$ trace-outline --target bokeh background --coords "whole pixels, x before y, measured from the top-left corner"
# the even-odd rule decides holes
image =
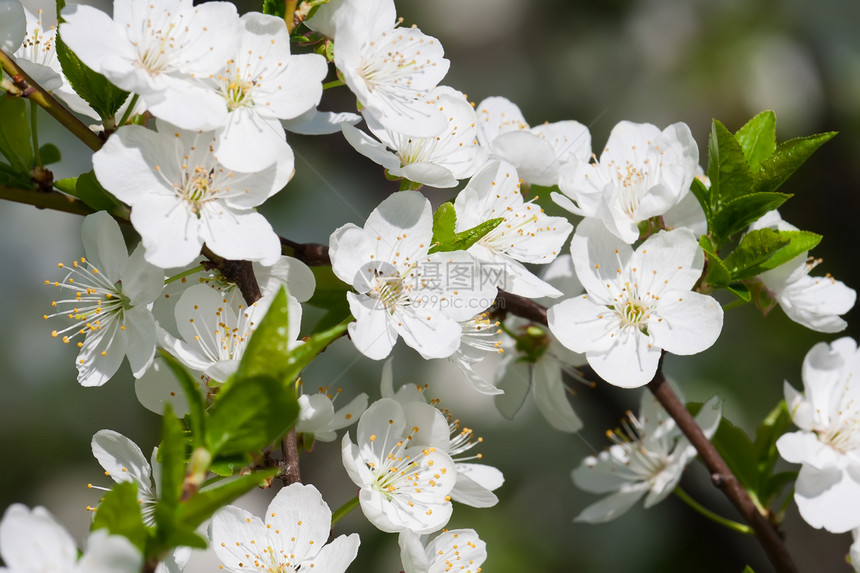
[[[610,0],[585,2],[566,0],[397,0],[399,15],[441,41],[452,64],[445,83],[467,93],[473,101],[502,94],[518,104],[531,124],[573,118],[589,126],[598,150],[617,121],[625,119],[664,126],[680,120],[689,124],[705,158],[712,116],[735,130],[761,109],[776,110],[778,140],[829,130],[841,131],[782,188],[796,196],[782,208],[783,217],[802,229],[825,234],[814,254],[825,259],[819,269],[857,288],[860,282],[855,253],[860,199],[860,91],[860,3],[847,0]],[[711,524],[674,497],[647,511],[638,506],[614,523],[592,526],[572,523],[572,517],[597,498],[574,488],[569,473],[584,456],[607,445],[603,433],[639,402],[638,391],[582,387],[573,402],[587,425],[577,437],[552,431],[529,402],[514,422],[508,422],[445,361],[424,362],[401,343],[394,352],[395,383],[426,383],[459,418],[483,437],[484,461],[501,468],[507,477],[497,508],[481,510],[458,506],[449,527],[474,527],[489,545],[485,572],[741,571],[748,563],[758,572],[772,570],[756,541]],[[75,382],[74,349],[49,337],[53,327],[42,319],[56,293],[42,281],[60,277],[56,265],[81,255],[78,217],[7,203],[0,205],[0,314],[5,322],[0,349],[0,510],[15,502],[47,507],[83,541],[90,517],[84,508],[98,500],[86,483],[110,485],[90,453],[90,436],[106,427],[128,435],[148,453],[158,440],[160,417],[138,405],[127,366],[103,388],[82,388]],[[776,310],[765,319],[750,305],[727,312],[723,334],[715,346],[699,356],[667,358],[666,370],[690,400],[701,401],[716,393],[723,397],[725,416],[750,432],[782,396],[783,379],[799,387],[801,358],[814,343],[839,337],[807,331]],[[338,135],[315,138],[289,136],[297,156],[295,180],[262,208],[280,234],[299,241],[327,242],[330,231],[349,221],[359,223],[398,185],[383,179],[380,167],[357,156]],[[377,398],[381,364],[360,358],[349,342],[342,339],[313,364],[305,374],[306,385],[343,387],[345,399],[362,390]],[[845,560],[851,537],[813,530],[800,519],[792,503],[783,524],[788,544],[802,571],[851,571]],[[356,511],[336,526],[335,534],[358,531],[363,541],[353,571],[397,573],[400,569],[396,536],[380,534]],[[301,464],[304,479],[317,485],[333,510],[355,493],[340,463],[338,444],[320,444]],[[89,169],[89,153],[44,116],[41,140],[55,142],[65,154],[55,176],[73,176]],[[701,464],[691,465],[681,485],[706,506],[734,519],[736,513],[711,485]],[[346,111],[354,102],[344,88],[325,93],[322,108]],[[242,504],[260,514],[273,493],[260,491],[243,499]],[[195,555],[189,573],[218,570],[210,556]],[[845,335],[857,337],[860,314],[850,311]],[[453,190],[426,190],[435,204],[453,197]],[[52,12],[53,1],[24,3]],[[257,8],[257,2],[237,2],[241,11]],[[305,328],[312,326],[315,311],[306,310]]]

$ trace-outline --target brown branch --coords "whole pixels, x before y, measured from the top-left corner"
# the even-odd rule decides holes
[[[252,263],[249,261],[240,261],[225,259],[214,253],[207,246],[203,245],[202,254],[210,260],[210,263],[203,263],[207,269],[217,269],[226,278],[237,285],[245,300],[249,306],[261,298],[262,294],[253,271]]]
[[[290,240],[283,237],[279,237],[282,247],[282,254],[294,257],[300,260],[310,266],[327,266],[331,265],[328,246],[316,243],[298,243]]]
[[[711,442],[704,434],[682,402],[667,383],[660,367],[652,381],[648,384],[648,388],[675,422],[699,454],[703,462],[711,473],[714,485],[722,490],[744,519],[753,528],[756,537],[767,553],[770,560],[777,571],[789,573],[798,571],[778,532],[757,509],[748,494],[728,467]]]
[[[41,191],[0,185],[0,199],[4,199],[19,203],[32,205],[40,209],[49,209],[84,216],[96,211],[80,200],[56,191]]]
[[[285,486],[295,483],[301,483],[299,460],[299,456],[296,431],[293,427],[284,437],[282,443],[282,449],[283,459],[278,463],[280,470],[279,477],[281,478]]]
[[[91,149],[95,151],[99,150],[104,143],[102,139],[90,130],[88,126],[80,120],[49,93],[40,86],[16,64],[12,58],[0,50],[0,67],[11,76],[15,87],[19,89],[21,97],[26,97],[43,108],[61,124]]]

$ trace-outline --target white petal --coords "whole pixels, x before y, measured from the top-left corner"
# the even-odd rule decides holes
[[[825,469],[816,469],[808,465],[802,466],[795,485],[795,500],[802,518],[815,528],[824,528],[833,533],[842,533],[860,526],[860,483],[851,478],[849,473],[832,466]]]
[[[286,285],[289,293],[299,302],[306,302],[313,295],[316,285],[315,275],[305,263],[293,257],[281,256],[275,264],[269,267],[264,267],[258,264],[254,265],[255,275],[261,290],[264,296],[275,295],[282,285]]]
[[[835,466],[838,455],[834,450],[819,440],[815,434],[810,432],[791,432],[783,435],[777,440],[776,445],[781,456],[786,460],[792,463],[799,463],[824,470],[829,467]]]
[[[601,378],[613,385],[625,388],[640,387],[650,382],[656,371],[661,353],[660,349],[649,343],[649,339],[637,329],[628,327],[620,331],[615,338],[615,344],[604,352],[586,352],[586,357],[589,364]]]
[[[265,549],[264,543],[268,540],[267,531],[262,521],[256,516],[238,507],[229,505],[219,510],[213,515],[209,527],[208,532],[211,543],[219,560],[227,567],[233,570],[240,570],[250,559],[252,564],[255,556],[260,555]],[[261,547],[256,547],[258,539]]]
[[[531,379],[530,370],[533,366],[517,362],[512,360],[502,372],[497,386],[504,392],[494,397],[494,404],[501,414],[507,419],[512,420],[524,403],[531,386]]]
[[[346,405],[340,408],[335,412],[333,422],[329,429],[336,430],[340,430],[356,422],[368,407],[368,397],[366,393],[361,393]]]
[[[350,564],[355,559],[360,543],[360,539],[358,533],[353,533],[349,535],[341,535],[322,547],[320,552],[312,561],[308,563],[309,567],[313,567],[312,571],[318,571],[328,573],[344,573]]]
[[[213,208],[205,210],[206,227],[201,227],[201,235],[207,245],[215,253],[231,260],[242,260],[257,261],[266,266],[274,264],[281,256],[280,240],[265,217],[258,212],[231,212],[210,203]]]
[[[358,350],[363,354],[374,360],[380,360],[388,356],[398,338],[398,334],[384,308],[377,308],[376,301],[365,295],[357,295],[348,291],[347,296],[351,312],[356,319],[356,321],[348,325],[348,332],[351,340]]]
[[[647,491],[647,483],[642,482],[610,495],[587,507],[574,519],[574,521],[590,523],[601,523],[609,521],[618,517],[629,510]]]
[[[503,485],[505,480],[501,471],[492,466],[474,463],[456,463],[458,475],[463,475],[467,476],[473,481],[488,490],[493,491],[497,489]]]
[[[396,169],[400,168],[400,161],[395,154],[387,149],[385,145],[377,141],[364,132],[356,128],[352,125],[348,123],[343,123],[341,127],[344,137],[353,148],[361,154],[387,169]]]
[[[323,112],[312,109],[297,117],[289,120],[284,120],[281,122],[286,130],[295,133],[307,135],[320,135],[336,133],[341,131],[341,126],[344,124],[354,125],[361,121],[362,117],[354,113],[344,112],[337,113],[333,112]]]
[[[331,523],[331,511],[314,486],[295,483],[280,490],[270,504],[266,512],[265,521],[269,534],[268,539],[276,555],[295,555],[295,560],[300,562],[313,557],[327,541]]]
[[[72,570],[77,559],[77,551],[73,538],[44,507],[36,507],[31,511],[26,506],[15,503],[7,508],[0,523],[0,551],[5,563],[12,572],[40,570],[47,571],[67,571]]]
[[[399,533],[398,539],[398,543],[400,547],[400,557],[403,568],[403,573],[429,573],[430,563],[419,536],[415,533],[408,529]]]
[[[251,108],[240,108],[231,112],[225,126],[220,130],[215,152],[216,159],[227,168],[246,173],[251,173],[265,169],[281,158],[287,162],[287,166],[291,168],[293,163],[292,152],[288,146],[283,128],[277,119],[264,117]]]
[[[156,323],[151,311],[144,306],[137,306],[125,312],[125,330],[121,330],[118,336],[125,336],[127,340],[125,346],[129,364],[135,377],[140,377],[152,363],[155,354],[156,338]]]
[[[86,216],[83,222],[81,230],[81,238],[88,261],[112,281],[120,280],[121,272],[129,258],[125,243],[117,223],[105,210]]]
[[[26,19],[24,9],[21,3],[16,0],[0,0],[0,49],[7,54],[13,54],[21,45],[26,34]]]
[[[331,423],[334,417],[334,408],[331,400],[323,394],[315,394],[311,395],[303,394],[298,399],[300,409],[299,418],[296,424],[295,428],[297,432],[309,432],[313,433],[327,428]]]
[[[487,489],[476,482],[466,475],[458,471],[456,484],[450,494],[453,500],[466,505],[477,508],[486,508],[495,506],[498,502],[497,496]]]
[[[144,490],[152,490],[151,466],[138,446],[128,438],[112,430],[100,430],[92,438],[92,452],[101,465],[116,483],[135,482]]]
[[[648,330],[656,345],[671,353],[679,355],[689,355],[701,352],[712,346],[720,335],[723,323],[723,310],[719,303],[710,296],[694,292],[669,291],[663,294],[658,308],[648,323]]]
[[[600,302],[612,304],[613,297],[607,288],[607,284],[615,283],[628,266],[634,251],[619,238],[607,231],[599,221],[587,217],[579,225],[571,241],[571,255],[573,259],[577,276],[588,293]]]
[[[187,400],[181,386],[172,372],[162,358],[156,358],[149,369],[139,378],[135,382],[135,393],[139,402],[149,410],[163,416],[165,409],[165,403],[170,403],[174,414],[180,418],[189,412]]]
[[[536,404],[541,413],[553,428],[565,432],[578,432],[584,425],[571,406],[563,380],[560,364],[555,360],[545,357],[535,364],[533,390]]]
[[[588,295],[582,295],[561,302],[549,308],[547,312],[548,325],[551,332],[564,347],[574,352],[583,353],[590,351],[607,351],[615,342],[614,336],[620,331],[620,323],[615,312],[604,305],[595,303]]]
[[[78,570],[90,573],[130,573],[138,571],[143,561],[143,557],[134,545],[125,537],[118,535],[109,535],[106,529],[99,529],[91,533],[87,541],[87,548],[77,565]]]
[[[146,262],[144,258],[144,249],[139,245],[128,258],[121,270],[120,277],[122,281],[122,293],[129,297],[131,304],[137,306],[147,305],[155,300],[161,293],[164,287],[164,275],[163,270]]]
[[[397,312],[390,326],[403,338],[405,343],[416,350],[426,359],[447,357],[454,353],[459,347],[460,343],[461,328],[458,322],[430,309],[417,308],[408,312]]]

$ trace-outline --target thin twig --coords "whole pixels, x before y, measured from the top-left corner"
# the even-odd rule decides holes
[[[26,97],[43,108],[74,135],[95,152],[99,150],[104,143],[102,139],[92,131],[70,111],[40,86],[16,64],[9,55],[0,50],[0,66],[12,79],[16,87],[21,90],[21,97]]]
[[[301,483],[299,460],[299,455],[295,427],[284,436],[282,443],[282,449],[283,459],[279,462],[280,471],[279,476],[282,480],[285,486],[295,483]]]

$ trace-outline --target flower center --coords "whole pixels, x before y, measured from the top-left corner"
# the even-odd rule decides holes
[[[201,166],[197,166],[190,172],[184,173],[184,182],[177,190],[178,194],[189,206],[194,213],[198,215],[204,204],[213,198],[220,190],[215,183],[214,178],[214,169],[208,169]]]
[[[650,305],[639,296],[638,289],[631,287],[630,283],[625,283],[623,290],[622,301],[612,307],[620,319],[620,325],[622,328],[632,326],[647,334],[647,326],[651,310]]]

